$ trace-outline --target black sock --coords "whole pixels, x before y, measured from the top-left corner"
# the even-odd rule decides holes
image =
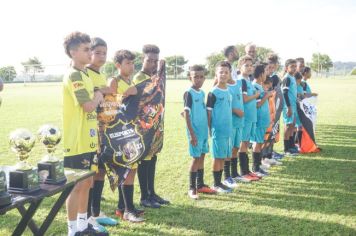
[[[101,207],[100,206],[101,202],[101,198],[104,185],[104,181],[102,180],[96,180],[95,179],[93,188],[91,189],[92,191],[92,201],[91,208],[92,216],[96,217],[99,216]]]
[[[197,176],[197,172],[192,172],[191,170],[190,175],[190,189],[196,189],[197,187],[196,182]]]
[[[198,169],[197,176],[197,188],[202,188],[204,185],[204,169]]]
[[[240,167],[240,171],[241,175],[245,175],[249,173],[248,161],[248,157],[246,153],[247,152],[240,152],[239,155]]]
[[[155,171],[157,159],[157,155],[156,157],[155,154],[149,162],[148,169],[148,192],[149,196],[151,196],[155,195],[155,189],[154,185],[155,177]]]
[[[290,147],[289,144],[290,146],[289,140],[284,140],[284,150],[286,153],[289,149]]]
[[[302,131],[300,131],[302,130],[298,131],[297,135],[298,137],[298,141],[299,147],[301,147],[302,139]]]
[[[92,200],[93,188],[90,188],[88,197],[88,201],[87,214],[87,218],[88,218],[92,215],[91,208],[92,204]]]
[[[138,166],[137,173],[139,181],[141,194],[141,200],[144,200],[148,198],[148,167],[149,161],[144,161],[146,160],[142,161],[141,162]]]
[[[125,211],[133,212],[134,211],[133,196],[134,186],[132,185],[122,185],[121,189],[122,187],[123,196],[125,204]]]
[[[221,171],[213,171],[214,182],[214,186],[219,186],[221,182],[221,175],[219,180],[219,172]]]
[[[232,158],[231,161],[231,177],[234,178],[238,176],[237,165],[237,160],[238,162],[237,158]]]
[[[225,160],[224,165],[224,176],[226,180],[228,178],[231,177],[230,169],[231,161],[229,160]]]
[[[253,152],[253,171],[256,172],[260,170],[261,154],[262,153]]]
[[[247,174],[251,172],[249,168],[250,168],[249,165],[249,158],[247,153],[245,153],[246,165],[246,170]]]
[[[126,207],[125,206],[123,194],[121,186],[122,185],[118,186],[118,193],[119,191],[118,198],[118,202],[117,209],[122,210]]]
[[[290,148],[295,148],[294,135],[289,138],[289,142]]]

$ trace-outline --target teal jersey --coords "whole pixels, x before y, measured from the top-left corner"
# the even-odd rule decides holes
[[[301,99],[304,98],[305,92],[303,86],[303,81],[302,83],[298,85],[297,83],[297,97]]]
[[[282,90],[288,90],[288,97],[290,105],[290,106],[295,107],[296,107],[297,99],[297,86],[296,79],[291,75],[287,73],[284,78],[283,81],[282,86]],[[287,106],[287,102],[285,100],[284,106]]]
[[[268,99],[258,108],[257,109],[257,118],[256,127],[259,128],[268,128],[270,125],[270,119],[269,104]],[[265,94],[265,92],[262,86],[262,85],[259,84],[255,82],[254,82],[251,84],[255,87],[256,91],[260,91],[260,95],[256,102],[257,103],[261,101]]]
[[[208,94],[207,108],[211,113],[211,132],[213,138],[231,138],[232,134],[232,97],[228,89],[221,89],[215,86],[212,91]]]
[[[311,89],[309,85],[306,81],[307,80],[302,79],[303,87],[304,90],[306,94],[311,94],[312,93]]]
[[[257,120],[257,114],[256,99],[253,99],[245,103],[244,101],[244,121],[247,122],[256,122]],[[240,75],[239,78],[240,81],[241,79],[242,90],[242,94],[249,96],[255,95],[256,91],[249,78],[245,78]]]
[[[198,141],[202,141],[206,139],[208,139],[208,127],[207,112],[205,102],[205,94],[202,90],[196,91],[195,89],[191,88],[184,93],[184,110],[189,111],[189,114],[193,129],[195,134]],[[187,128],[188,138],[190,135],[189,131]]]
[[[244,111],[243,102],[242,91],[242,87],[241,80],[234,80],[235,84],[228,84],[228,88],[230,93],[232,97],[232,109],[238,109],[242,111]],[[244,117],[240,117],[233,113],[232,114],[232,124],[233,128],[236,128],[243,127],[244,123]]]

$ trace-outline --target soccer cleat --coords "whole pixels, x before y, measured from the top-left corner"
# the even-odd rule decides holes
[[[166,205],[170,204],[170,201],[166,200],[162,198],[156,194],[155,194],[149,198],[152,200],[153,200],[161,205]]]
[[[214,189],[209,187],[210,186],[204,185],[202,187],[197,189],[198,193],[211,194],[215,194],[217,193]]]
[[[188,195],[191,199],[195,200],[199,199],[198,193],[196,189],[191,189],[188,191]]]
[[[233,178],[230,177],[226,179],[223,181],[223,184],[227,186],[229,188],[234,189],[232,188],[237,188],[238,186],[236,182],[235,182]]]
[[[284,155],[276,152],[272,152],[272,158],[275,159],[281,159],[285,156]]]
[[[151,208],[159,208],[162,206],[159,203],[151,199],[143,199],[145,200],[141,200],[140,203],[141,206]]]
[[[268,172],[263,169],[260,168],[258,172],[266,176],[270,175],[269,174]]]
[[[251,181],[256,181],[260,180],[260,178],[251,176],[252,175],[247,174],[245,175],[242,176],[242,177]]]
[[[75,233],[75,236],[86,236],[90,235],[97,236],[109,236],[109,233],[107,232],[101,232],[95,229],[92,224],[89,223],[88,226],[88,228],[82,231],[79,231]]]
[[[139,215],[134,212],[125,211],[123,216],[123,220],[128,221],[134,223],[140,223],[144,221],[144,218],[139,216]]]
[[[92,229],[98,232],[99,232],[103,233],[108,232],[105,227],[99,224],[93,217],[89,217],[88,219],[88,223],[90,224]]]
[[[232,191],[232,189],[231,189],[226,186],[222,184],[219,184],[221,185],[215,186],[212,188],[218,193],[231,193]]]
[[[245,178],[242,176],[238,176],[233,178],[235,181],[236,182],[246,183],[250,183],[252,181],[249,179]]]
[[[101,225],[105,225],[114,226],[118,224],[118,221],[112,218],[105,215],[105,214],[106,213],[100,212],[99,216],[95,217],[93,217],[96,221],[97,223]]]
[[[122,209],[116,209],[115,214],[115,215],[121,219],[123,219],[124,211],[126,210]],[[134,208],[134,211],[137,215],[142,216],[143,216],[145,211],[141,209]]]

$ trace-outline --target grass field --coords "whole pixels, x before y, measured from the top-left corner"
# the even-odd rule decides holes
[[[317,142],[324,149],[321,153],[301,156],[296,158],[284,158],[282,166],[272,168],[270,176],[257,183],[241,185],[234,193],[227,195],[203,196],[197,201],[192,201],[187,197],[188,181],[188,167],[190,160],[188,156],[184,122],[179,114],[183,107],[182,94],[189,85],[188,81],[167,81],[166,121],[164,148],[159,156],[156,180],[158,193],[173,203],[158,210],[146,209],[145,224],[129,224],[121,221],[119,226],[108,228],[111,235],[356,235],[356,79],[315,79],[310,82],[312,89],[319,93],[317,136]],[[48,84],[30,84],[25,86],[21,84],[5,85],[5,89],[0,95],[4,99],[0,111],[0,165],[13,165],[16,161],[15,155],[8,148],[8,134],[16,128],[25,127],[35,133],[41,124],[50,123],[61,126],[61,87],[58,82]],[[0,235],[10,235],[20,218],[16,209],[0,217]],[[66,220],[65,209],[62,208],[46,235],[66,235]],[[109,215],[113,216],[117,200],[117,192],[112,193],[107,183],[104,190],[106,201],[102,202],[102,209]],[[54,198],[45,200],[36,214],[35,219],[44,219],[49,211]],[[44,153],[43,147],[36,143],[30,162],[35,164]],[[209,155],[206,159],[206,182],[212,184],[211,159]],[[136,182],[135,189],[135,204],[139,199],[139,188]],[[206,81],[204,89],[208,91],[213,81]],[[277,148],[280,152],[282,148],[280,143]],[[24,235],[31,235],[28,229]],[[60,156],[61,152],[57,150],[57,155]]]

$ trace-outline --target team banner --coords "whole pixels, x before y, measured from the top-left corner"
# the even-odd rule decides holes
[[[320,148],[316,145],[315,138],[315,131],[317,111],[316,102],[317,104],[317,98],[313,96],[313,97],[302,99],[304,100],[298,101],[297,110],[299,117],[303,127],[302,134],[302,140],[300,146],[300,152],[303,153],[307,153],[320,152]]]
[[[155,76],[136,85],[137,91],[137,95],[131,96],[125,98],[120,95],[106,95],[105,100],[100,106],[98,110],[100,149],[99,159],[103,162],[113,191],[124,182],[132,166],[146,157],[155,155],[161,151],[163,144],[163,127],[165,103],[165,88],[166,78],[164,61],[160,61],[157,77]]]

